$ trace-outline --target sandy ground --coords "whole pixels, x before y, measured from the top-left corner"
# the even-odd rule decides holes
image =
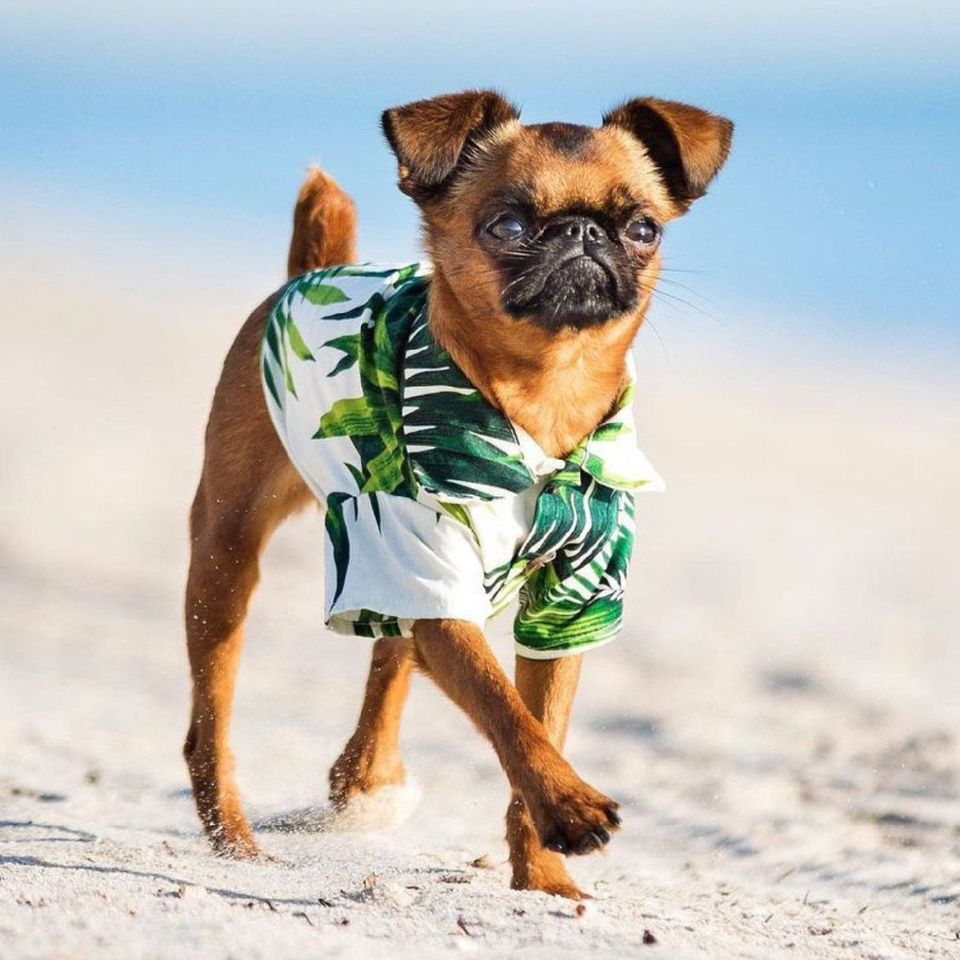
[[[222,354],[242,316],[270,287],[269,270],[219,270],[213,279],[143,254],[98,255],[77,243],[58,258],[15,235],[1,237],[3,368],[0,401],[0,958],[269,957],[415,957],[461,952],[518,957],[831,958],[957,957],[960,953],[960,776],[957,625],[960,620],[959,391],[947,370],[850,355],[824,337],[800,350],[801,332],[766,334],[756,321],[730,327],[664,308],[657,322],[667,350],[647,331],[639,342],[645,448],[668,480],[668,494],[645,499],[623,638],[588,657],[568,750],[583,776],[623,802],[624,827],[605,853],[573,863],[574,874],[596,897],[582,917],[565,901],[509,891],[501,829],[507,790],[491,750],[423,677],[416,681],[403,734],[408,769],[419,784],[394,799],[420,802],[405,824],[373,832],[261,833],[271,860],[243,865],[215,859],[200,838],[179,752],[189,692],[178,610],[185,563],[185,512],[198,471],[202,422]],[[308,515],[282,531],[268,552],[241,673],[234,736],[240,786],[255,819],[323,803],[327,768],[352,728],[367,660],[367,642],[335,638],[320,627],[319,520]],[[505,662],[511,656],[505,621],[491,631]]]

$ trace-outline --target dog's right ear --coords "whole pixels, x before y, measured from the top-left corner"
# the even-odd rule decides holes
[[[440,196],[467,155],[469,149],[494,129],[519,117],[519,110],[496,92],[472,90],[418,101],[384,111],[381,117],[382,130],[398,160],[399,189],[418,202],[425,202]]]

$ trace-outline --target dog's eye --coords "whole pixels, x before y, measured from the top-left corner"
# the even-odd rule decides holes
[[[488,232],[500,240],[510,241],[519,239],[526,231],[526,226],[520,219],[515,216],[507,214],[498,218],[487,227]]]
[[[635,242],[648,245],[653,243],[658,239],[660,232],[659,226],[652,220],[648,218],[643,218],[632,221],[628,224],[624,232],[627,238]]]

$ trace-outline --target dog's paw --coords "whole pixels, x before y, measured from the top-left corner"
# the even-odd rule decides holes
[[[219,832],[210,837],[214,853],[218,856],[228,859],[243,861],[262,859],[262,854],[251,833],[249,831],[234,833]]]
[[[386,787],[403,786],[406,781],[406,772],[403,764],[398,757],[392,755],[385,758],[372,758],[365,756],[354,756],[345,751],[330,770],[329,777],[330,791],[329,798],[334,807],[345,808],[358,797],[371,795]]]
[[[513,886],[513,889],[540,892],[553,896],[558,896],[567,899],[580,902],[593,899],[592,895],[582,890],[570,880],[564,881],[560,880],[555,882],[547,881],[540,883]]]
[[[527,800],[544,847],[565,855],[584,855],[600,849],[609,842],[612,832],[619,828],[621,820],[617,811],[620,804],[585,784],[581,784],[579,788],[562,794],[555,799],[543,801],[539,804],[532,804]]]
[[[511,888],[517,890],[541,892],[577,901],[592,899],[591,895],[581,890],[572,880],[564,867],[562,859],[551,852],[541,851],[539,854],[514,867]]]

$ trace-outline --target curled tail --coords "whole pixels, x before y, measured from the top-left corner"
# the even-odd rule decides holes
[[[354,203],[332,178],[317,167],[311,167],[300,190],[294,211],[292,235],[288,259],[288,277],[294,277],[319,267],[353,263],[356,259],[356,212]]]

